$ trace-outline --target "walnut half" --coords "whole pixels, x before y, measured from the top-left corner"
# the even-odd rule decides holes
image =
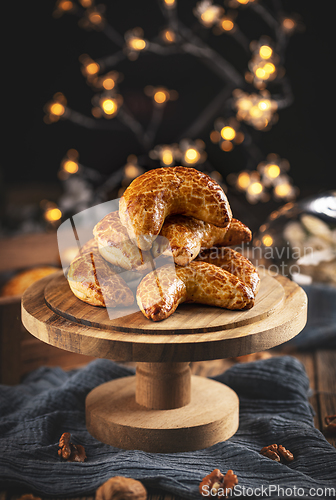
[[[59,441],[59,445],[58,454],[61,458],[69,462],[84,462],[87,457],[86,456],[85,450],[83,446],[78,444],[76,445],[70,442],[71,434],[65,431],[62,435]]]
[[[232,470],[228,470],[224,477],[223,486],[226,497],[227,496],[231,494],[231,492],[238,483],[238,479],[236,474],[234,474]]]
[[[273,460],[279,462],[283,459],[287,462],[290,462],[294,460],[294,457],[292,453],[283,446],[281,445],[273,444],[264,447],[260,450],[260,454]]]
[[[232,470],[228,470],[224,476],[219,469],[214,469],[209,475],[205,476],[199,485],[199,491],[202,496],[210,496],[220,498],[227,497],[232,494],[231,490],[233,490],[234,486],[238,484],[238,480],[237,475],[234,474]]]
[[[100,486],[96,492],[95,500],[147,500],[147,491],[143,484],[139,481],[133,479],[120,476],[116,476],[111,478]]]

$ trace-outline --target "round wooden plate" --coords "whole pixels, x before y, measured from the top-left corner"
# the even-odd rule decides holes
[[[51,280],[45,287],[44,295],[47,305],[56,313],[69,320],[95,327],[126,332],[147,333],[202,333],[230,329],[260,321],[273,313],[283,302],[285,295],[284,287],[268,274],[264,274],[254,307],[246,311],[236,311],[224,310],[220,308],[198,304],[181,304],[175,313],[164,321],[156,322],[147,319],[140,310],[136,303],[132,307],[112,309],[107,310],[101,307],[93,307],[77,298],[72,292],[64,276],[60,275]]]
[[[173,362],[196,361],[237,356],[270,348],[289,340],[300,332],[305,325],[307,310],[307,300],[305,292],[295,283],[281,276],[272,276],[268,272],[261,273],[261,284],[254,308],[247,311],[233,311],[197,304],[182,304],[171,317],[161,322],[153,322],[144,317],[140,311],[135,311],[121,318],[109,319],[106,309],[89,305],[76,298],[71,291],[62,271],[41,280],[29,287],[22,299],[22,320],[25,327],[35,336],[43,341],[69,351],[121,361],[158,362]]]

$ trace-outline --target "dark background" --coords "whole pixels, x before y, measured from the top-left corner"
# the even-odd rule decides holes
[[[62,185],[57,177],[60,161],[70,147],[79,150],[81,163],[108,175],[124,164],[129,153],[141,154],[142,150],[131,134],[123,132],[113,133],[87,130],[65,121],[47,126],[43,121],[43,105],[57,92],[64,92],[70,107],[90,116],[92,91],[86,84],[80,72],[78,57],[87,52],[93,59],[116,52],[117,47],[100,32],[82,30],[77,25],[77,18],[67,13],[59,19],[52,18],[55,0],[40,0],[33,2],[11,2],[3,22],[7,24],[9,65],[2,71],[3,150],[0,172],[2,179],[2,202],[19,202],[32,198],[39,198],[42,189],[45,198],[56,199],[62,191]],[[334,188],[336,184],[336,173],[334,155],[335,131],[335,46],[332,20],[331,1],[325,3],[322,11],[316,1],[282,0],[286,14],[299,13],[306,31],[292,35],[286,50],[285,69],[293,90],[294,102],[289,108],[279,111],[279,122],[268,132],[251,132],[265,156],[272,152],[289,160],[291,167],[289,174],[300,189],[300,198]],[[168,104],[165,114],[165,121],[159,132],[156,143],[172,143],[192,122],[222,84],[216,76],[191,56],[162,57],[144,54],[137,61],[122,63],[115,68],[126,76],[119,88],[127,103],[144,122],[150,118],[151,101],[143,94],[144,85],[162,85],[179,91],[179,100]],[[136,26],[141,26],[149,39],[159,31],[165,24],[155,1],[106,1],[106,18],[121,34]],[[229,153],[222,152],[207,139],[212,128],[204,130],[200,137],[206,141],[209,160],[215,169],[227,174],[246,168],[246,159],[240,147]],[[243,73],[246,68],[248,58],[241,48],[227,35],[216,37],[209,33],[207,42],[219,50]],[[245,8],[241,28],[250,39],[257,39],[263,34],[271,34],[265,24]],[[191,26],[198,23],[192,13],[195,1],[183,0],[179,7],[183,21]],[[277,204],[273,202],[252,208],[263,219]],[[271,2],[263,0],[265,6]]]

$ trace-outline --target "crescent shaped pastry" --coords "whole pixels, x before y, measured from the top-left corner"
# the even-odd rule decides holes
[[[164,223],[161,230],[160,235],[168,239],[175,263],[181,266],[187,265],[198,256],[201,249],[207,249],[216,245],[221,246],[225,246],[228,244],[237,244],[243,241],[250,241],[251,237],[251,231],[242,223],[236,219],[232,219],[229,228],[220,228],[212,224],[190,217],[179,215],[172,215],[167,218]]]
[[[94,227],[93,232],[98,248],[99,252],[105,260],[112,264],[127,270],[132,270],[136,269],[140,271],[146,271],[152,268],[152,259],[157,257],[162,254],[168,245],[168,241],[164,241],[160,238],[156,245],[152,247],[152,252],[140,250],[130,238],[125,227],[121,224],[118,211],[115,211],[108,214],[99,222]]]
[[[76,256],[73,260],[73,262],[77,259],[82,257],[86,254],[89,253],[93,253],[94,255],[99,254],[99,250],[97,242],[95,239],[96,238],[92,238],[86,242],[83,246],[81,246]],[[124,271],[122,267],[112,263],[111,268],[114,272],[118,274]]]
[[[252,233],[250,229],[244,224],[240,221],[234,218],[232,218],[230,225],[221,243],[217,243],[213,245],[226,246],[236,246],[246,242],[250,242],[252,238]]]
[[[186,267],[174,266],[164,266],[147,274],[140,283],[137,289],[137,302],[140,309],[147,318],[157,322],[166,319],[177,309],[178,305],[184,302],[195,302],[233,310],[250,309],[254,304],[254,295],[251,289],[238,278],[227,271],[207,262],[193,261]]]
[[[137,246],[143,250],[150,250],[153,242],[159,234],[165,220],[169,215],[178,214],[187,215],[223,228],[227,227],[231,223],[232,215],[229,203],[223,190],[217,182],[207,175],[193,168],[177,166],[179,167],[168,167],[151,170],[133,180],[123,194],[119,202],[119,213],[121,222],[126,228],[131,239],[136,242]]]
[[[97,253],[98,251],[98,247],[97,243],[94,238],[92,238],[86,242],[83,246],[81,246],[74,260],[82,256],[87,253],[94,252],[92,253]]]
[[[196,260],[198,261],[210,263],[221,268],[237,277],[249,287],[256,297],[260,284],[260,278],[257,270],[249,260],[238,252],[231,248],[223,247],[218,248],[214,247],[211,249],[202,251]]]
[[[55,272],[59,270],[59,268],[51,266],[39,266],[33,268],[22,271],[14,276],[8,281],[4,285],[0,291],[0,297],[6,297],[18,295],[22,295],[27,288],[32,284],[46,276]]]
[[[118,306],[131,306],[134,302],[134,297],[132,292],[122,277],[116,273],[116,268],[104,260],[98,251],[89,251],[75,258],[71,263],[68,271],[67,278],[70,287],[75,296],[81,300],[91,305],[114,308]]]

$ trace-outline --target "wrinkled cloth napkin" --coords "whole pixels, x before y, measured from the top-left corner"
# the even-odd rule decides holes
[[[202,498],[198,491],[199,481],[217,467],[224,473],[231,468],[240,480],[234,496],[287,498],[291,488],[301,498],[312,498],[309,490],[317,491],[319,498],[331,498],[328,489],[325,497],[320,494],[323,488],[336,488],[336,451],[313,425],[313,410],[308,401],[309,382],[302,364],[291,356],[280,356],[256,362],[235,365],[214,379],[226,384],[236,391],[240,399],[240,424],[238,432],[229,440],[199,451],[170,454],[158,454],[118,449],[101,443],[89,435],[85,425],[85,398],[89,391],[100,384],[118,377],[133,375],[135,371],[108,360],[95,360],[82,369],[66,372],[59,368],[40,368],[27,376],[23,383],[13,387],[0,385],[0,484],[3,489],[21,486],[28,492],[43,495],[74,497],[93,494],[100,485],[114,475],[124,475],[141,481],[148,487],[156,487],[189,499]],[[57,454],[59,437],[66,431],[72,433],[72,443],[84,445],[88,459],[83,463],[62,462]],[[294,454],[295,460],[287,465],[262,456],[259,452],[262,447],[273,443],[282,444]]]

